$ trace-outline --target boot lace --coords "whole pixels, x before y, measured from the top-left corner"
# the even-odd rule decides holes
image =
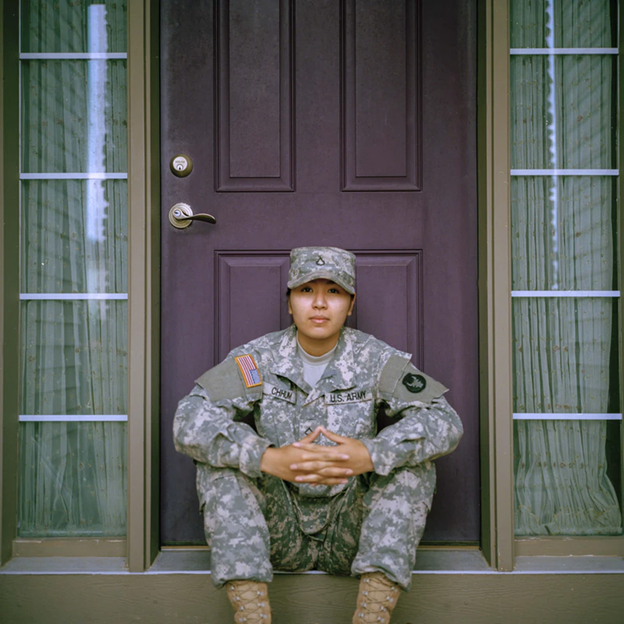
[[[235,611],[234,619],[236,624],[269,624],[270,620],[270,610],[266,588],[266,584],[261,584],[254,581],[235,581],[228,583],[227,588],[228,596]]]
[[[400,595],[400,591],[396,584],[387,579],[382,573],[373,573],[371,574],[363,575],[361,581],[357,607],[354,620],[358,624],[389,624],[391,615]]]

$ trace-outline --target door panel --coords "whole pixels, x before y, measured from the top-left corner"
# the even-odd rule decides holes
[[[289,249],[303,245],[336,245],[357,253],[357,304],[351,324],[413,354],[414,363],[452,389],[448,396],[462,417],[467,432],[457,452],[438,461],[438,489],[424,541],[478,541],[479,532],[479,500],[476,219],[475,81],[475,4],[457,0],[432,3],[391,0],[215,0],[161,0],[162,171],[162,539],[165,544],[204,541],[195,491],[193,463],[173,450],[171,426],[177,401],[192,388],[193,380],[224,357],[232,347],[290,324],[285,297]],[[168,209],[180,200],[217,218],[216,226],[198,222],[185,230],[175,230],[168,223]],[[168,168],[172,156],[183,153],[193,158],[194,170],[187,178],[176,178]]]
[[[215,341],[218,346],[216,361],[222,361],[233,348],[260,336],[290,324],[286,298],[289,264],[288,253],[276,254],[228,252],[217,252],[218,276],[215,299],[219,315],[215,327]]]
[[[366,190],[375,191],[420,190],[422,161],[419,146],[421,100],[418,46],[419,42],[417,2],[363,2],[356,0],[345,0],[342,13],[342,66],[341,87],[343,91],[342,114],[344,121],[344,184],[343,189],[347,191]]]
[[[216,4],[216,97],[217,107],[216,130],[217,164],[217,191],[294,191],[294,142],[293,17],[294,3],[287,0],[264,2],[244,0],[218,0]]]

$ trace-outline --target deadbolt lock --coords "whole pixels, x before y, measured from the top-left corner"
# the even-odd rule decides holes
[[[188,176],[191,172],[193,168],[193,164],[191,159],[188,155],[180,154],[173,157],[170,162],[170,168],[173,174],[178,177],[184,177]]]

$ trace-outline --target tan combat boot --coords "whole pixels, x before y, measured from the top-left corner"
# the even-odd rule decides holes
[[[365,573],[361,577],[357,602],[357,607],[352,620],[353,624],[390,624],[392,612],[398,601],[401,591],[398,585],[390,580],[381,572]]]
[[[271,624],[271,614],[268,596],[268,589],[266,583],[261,583],[249,580],[236,580],[227,582],[226,589],[228,597],[235,611],[234,620],[236,624]]]

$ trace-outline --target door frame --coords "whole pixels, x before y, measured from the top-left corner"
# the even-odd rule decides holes
[[[508,10],[507,0],[485,0],[478,3],[477,142],[479,274],[480,447],[481,466],[481,549],[489,564],[500,570],[513,570],[513,487],[511,401],[512,376],[511,363],[511,261],[509,240],[509,103],[506,89],[494,89],[495,84],[509,84]],[[130,0],[128,14],[130,38],[128,60],[130,148],[129,189],[131,253],[129,259],[130,281],[129,313],[130,331],[129,418],[128,427],[128,563],[130,571],[146,570],[159,552],[158,432],[159,414],[159,230],[160,208],[158,77],[158,0]]]
[[[129,300],[128,451],[127,559],[129,572],[140,572],[150,567],[160,550],[159,533],[159,463],[160,307],[160,189],[159,0],[128,0],[128,124],[129,166],[128,170],[129,240]]]

